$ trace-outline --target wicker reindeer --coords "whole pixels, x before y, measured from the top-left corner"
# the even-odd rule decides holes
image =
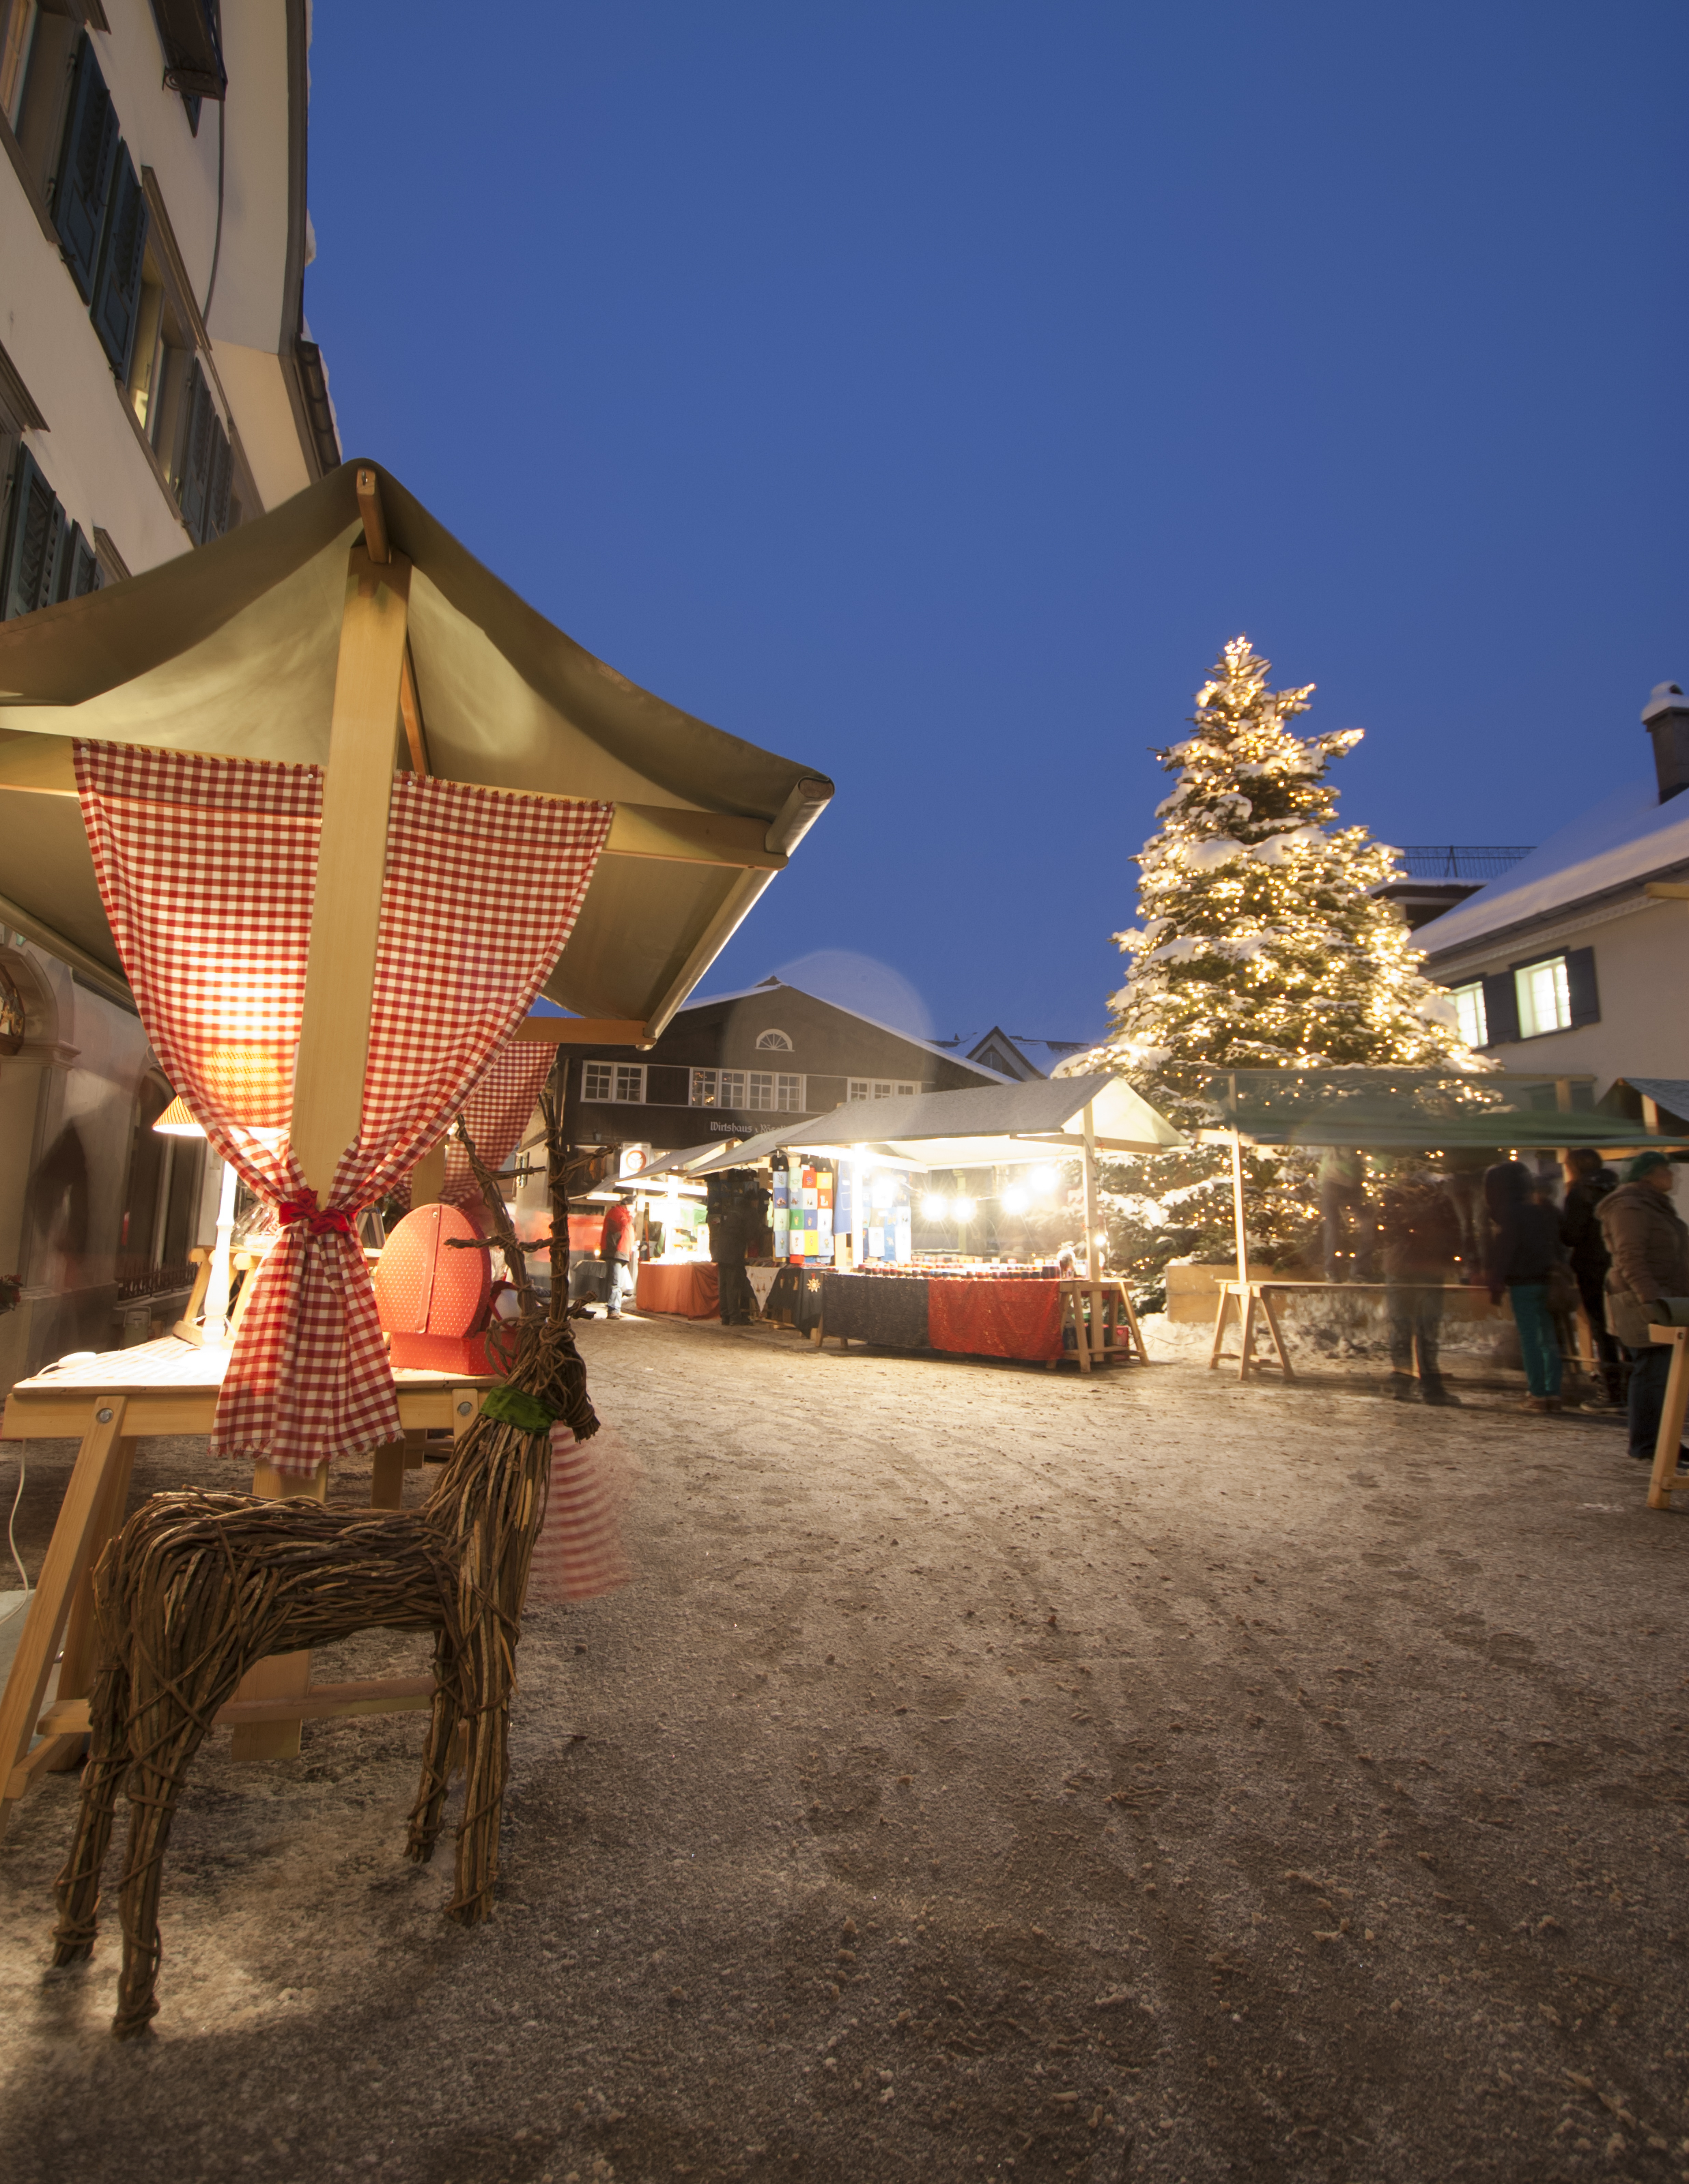
[[[114,2031],[120,2038],[144,2032],[157,2008],[159,1889],[170,1829],[188,1765],[217,1713],[254,1662],[271,1654],[322,1646],[374,1627],[433,1629],[437,1687],[405,1855],[426,1863],[436,1845],[459,1724],[467,1728],[466,1789],[449,1915],[467,1925],[490,1915],[507,1761],[509,1708],[522,1601],[549,1483],[550,1419],[561,1416],[582,1440],[598,1430],[567,1318],[566,1172],[554,1098],[543,1094],[554,1211],[551,1300],[542,1313],[495,1184],[462,1133],[521,1298],[512,1368],[459,1445],[424,1508],[410,1513],[329,1509],[309,1499],[279,1502],[231,1493],[176,1492],[153,1496],[131,1518],[100,1560],[94,1582],[102,1656],[91,1707],[92,1742],[75,1841],[58,1884],[57,1964],[89,1957],[119,1787],[126,1784],[131,1814],[120,1902],[125,1947]]]

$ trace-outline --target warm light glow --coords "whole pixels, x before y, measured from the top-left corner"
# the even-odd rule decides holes
[[[958,1224],[966,1223],[973,1218],[976,1209],[973,1201],[966,1197],[959,1197],[953,1201],[951,1211],[954,1218]]]
[[[1058,1180],[1056,1171],[1052,1167],[1045,1166],[1033,1168],[1028,1178],[1029,1187],[1033,1192],[1040,1195],[1046,1195],[1055,1190]]]
[[[1016,1215],[1023,1214],[1028,1210],[1030,1201],[1029,1195],[1026,1190],[1018,1186],[1013,1186],[1003,1191],[1001,1203],[1005,1212]]]
[[[187,1138],[203,1138],[207,1134],[193,1116],[182,1098],[177,1095],[165,1108],[152,1127],[154,1133]]]
[[[946,1219],[949,1211],[948,1201],[942,1195],[927,1194],[922,1201],[923,1218],[929,1222],[940,1223]]]

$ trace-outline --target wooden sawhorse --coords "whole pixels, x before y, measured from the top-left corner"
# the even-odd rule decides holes
[[[1287,1384],[1296,1378],[1269,1294],[1273,1284],[1253,1280],[1221,1281],[1208,1366],[1211,1370],[1223,1362],[1223,1344],[1229,1315],[1235,1311],[1241,1326],[1238,1379],[1247,1379],[1251,1371],[1276,1362]],[[1256,1334],[1263,1325],[1269,1336],[1277,1360],[1255,1356]]]
[[[1151,1362],[1125,1282],[1116,1279],[1063,1279],[1059,1283],[1062,1296],[1062,1356],[1066,1357],[1066,1329],[1074,1329],[1076,1353],[1081,1373],[1088,1373],[1095,1365]]]
[[[1646,1504],[1651,1509],[1670,1509],[1672,1492],[1689,1492],[1689,1473],[1679,1472],[1678,1462],[1689,1400],[1689,1326],[1650,1326],[1647,1332],[1650,1343],[1670,1347],[1673,1351]]]
[[[170,1337],[51,1369],[15,1385],[7,1399],[0,1439],[81,1436],[80,1447],[0,1703],[0,1835],[14,1806],[41,1773],[73,1768],[89,1727],[88,1702],[98,1661],[91,1574],[106,1544],[123,1524],[137,1440],[152,1435],[209,1435],[228,1352]],[[248,1760],[297,1756],[303,1719],[426,1709],[432,1703],[433,1676],[376,1679],[340,1685],[311,1685],[309,1653],[282,1654],[255,1665],[216,1719],[236,1730],[235,1758]],[[450,1427],[456,1440],[469,1429],[490,1380],[400,1370],[393,1374],[405,1440],[376,1451],[371,1506],[401,1507],[403,1473],[421,1465],[427,1429]],[[254,1491],[324,1496],[326,1465],[312,1478],[285,1479],[259,1465]],[[51,1706],[43,1702],[62,1641],[57,1693]]]

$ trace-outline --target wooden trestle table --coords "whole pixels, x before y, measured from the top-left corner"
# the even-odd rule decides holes
[[[0,1704],[0,1834],[14,1806],[39,1774],[74,1767],[88,1727],[88,1704],[97,1660],[91,1574],[108,1540],[123,1524],[136,1441],[144,1436],[209,1435],[228,1352],[171,1336],[57,1367],[14,1385],[6,1401],[0,1438],[28,1439],[81,1435],[81,1445]],[[309,1653],[291,1653],[257,1663],[216,1719],[235,1730],[234,1758],[255,1760],[297,1755],[303,1719],[426,1709],[432,1702],[433,1675],[313,1685]],[[394,1370],[404,1440],[376,1451],[371,1506],[401,1507],[404,1471],[421,1466],[427,1430],[450,1427],[456,1440],[468,1429],[492,1381],[423,1371]],[[254,1468],[253,1491],[279,1496],[326,1496],[326,1464],[308,1476],[285,1477],[262,1465]],[[42,1703],[62,1640],[63,1651],[54,1702]]]

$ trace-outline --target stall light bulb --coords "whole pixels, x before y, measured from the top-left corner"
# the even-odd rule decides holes
[[[1106,1231],[1099,1231],[1095,1234],[1094,1241],[1099,1249],[1106,1247],[1108,1240]]]
[[[1020,1215],[1027,1211],[1030,1201],[1028,1192],[1023,1188],[1012,1187],[1002,1193],[1001,1203],[1005,1211],[1013,1215]]]
[[[930,1222],[939,1223],[945,1219],[949,1212],[948,1201],[942,1195],[929,1194],[923,1198],[922,1211],[923,1218]]]
[[[951,1210],[955,1220],[959,1223],[966,1223],[973,1219],[976,1210],[974,1203],[972,1200],[965,1197],[958,1197],[953,1203]]]
[[[1028,1180],[1031,1190],[1040,1195],[1054,1190],[1057,1182],[1056,1172],[1051,1167],[1039,1167],[1031,1172]]]

